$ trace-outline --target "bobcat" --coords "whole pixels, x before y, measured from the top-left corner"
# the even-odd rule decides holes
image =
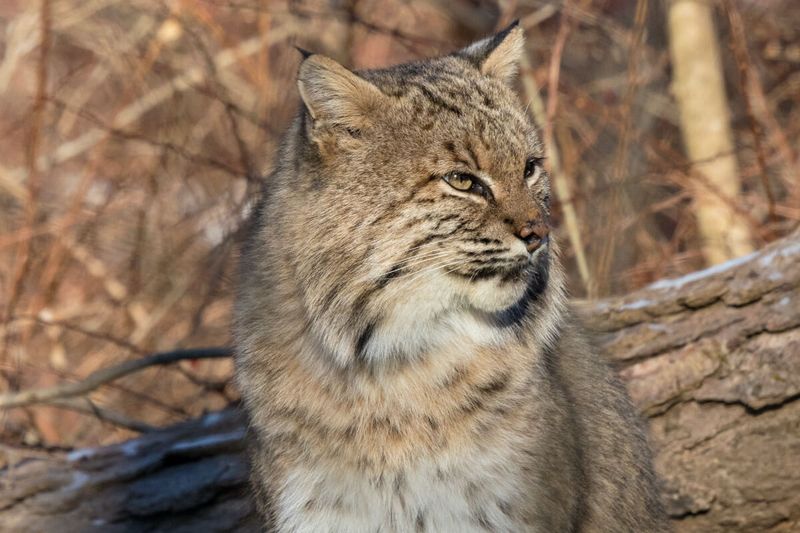
[[[250,423],[252,481],[266,530],[284,532],[643,532],[666,531],[646,440],[626,393],[600,356],[589,345],[567,306],[557,243],[549,233],[549,180],[542,166],[544,146],[511,89],[524,45],[522,28],[516,25],[448,56],[356,74],[323,55],[304,53],[297,80],[303,107],[285,137],[273,175],[266,181],[243,251],[235,315],[236,375]]]

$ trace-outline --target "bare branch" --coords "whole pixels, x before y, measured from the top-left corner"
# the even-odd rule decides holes
[[[566,230],[573,249],[580,277],[587,293],[591,293],[594,283],[588,264],[580,231],[579,219],[568,179],[561,167],[558,146],[553,135],[553,124],[558,106],[558,81],[560,72],[561,56],[570,31],[570,20],[567,11],[563,12],[556,44],[553,49],[548,72],[548,96],[547,107],[543,102],[527,56],[523,58],[523,86],[526,98],[530,103],[529,109],[535,121],[544,127],[545,144],[548,152],[547,162],[553,181],[554,191],[563,211]]]
[[[776,220],[775,211],[776,200],[767,173],[767,159],[762,143],[763,129],[760,123],[755,117],[751,103],[750,87],[753,82],[752,66],[747,46],[747,40],[741,15],[735,6],[730,0],[726,0],[723,5],[728,17],[730,25],[732,46],[739,71],[739,78],[743,101],[749,128],[754,141],[755,153],[762,184],[768,200],[768,212],[770,220],[774,222]]]
[[[63,384],[47,388],[30,390],[0,395],[0,407],[4,408],[17,407],[63,399],[83,395],[96,389],[102,385],[143,369],[153,366],[168,365],[182,360],[196,359],[222,358],[231,356],[231,349],[223,347],[188,349],[157,353],[140,359],[128,361],[116,366],[103,369],[96,371],[80,382]]]
[[[114,425],[140,433],[146,433],[155,430],[155,427],[112,410],[100,406],[87,398],[69,398],[67,399],[60,399],[49,402],[46,405],[62,408],[89,415],[93,415],[100,420],[114,424]]]
[[[167,100],[175,94],[191,88],[206,80],[207,73],[199,67],[193,67],[145,94],[137,100],[124,108],[117,114],[112,125],[113,130],[119,130],[138,120],[141,116]],[[253,37],[242,42],[237,45],[218,52],[214,57],[215,66],[220,70],[231,67],[239,58],[254,54],[264,48],[288,38],[296,31],[295,26],[288,21],[268,34]],[[65,162],[87,151],[106,138],[109,132],[101,128],[93,128],[78,137],[62,144],[45,157],[39,157],[36,162],[36,168],[43,168]],[[28,169],[20,168],[8,172],[18,183],[28,178]]]

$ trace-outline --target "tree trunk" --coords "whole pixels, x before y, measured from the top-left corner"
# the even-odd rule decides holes
[[[664,280],[626,297],[578,305],[628,385],[635,402],[649,419],[657,467],[664,483],[664,499],[677,531],[796,531],[800,525],[800,381],[800,232],[759,252],[676,280]],[[240,415],[233,409],[175,426],[114,446],[22,460],[0,472],[0,530],[17,532],[132,531],[257,531],[257,524],[246,496],[247,469],[242,454],[244,430]]]
[[[734,200],[742,193],[731,126],[722,64],[713,19],[713,5],[706,0],[672,0],[668,5],[668,27],[673,75],[672,90],[680,109],[681,127],[686,152],[693,164],[693,170],[697,177],[694,207],[707,264],[716,264],[747,253],[753,249],[751,230],[742,216],[734,210]]]

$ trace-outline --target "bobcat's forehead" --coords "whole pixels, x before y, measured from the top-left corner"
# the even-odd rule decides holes
[[[421,65],[404,65],[383,71],[373,72],[368,78],[395,100],[385,110],[376,128],[384,128],[389,134],[383,138],[395,143],[395,154],[437,163],[461,163],[501,180],[508,175],[518,176],[527,157],[541,154],[543,149],[538,135],[512,91],[505,83],[482,75],[461,58],[447,57]]]

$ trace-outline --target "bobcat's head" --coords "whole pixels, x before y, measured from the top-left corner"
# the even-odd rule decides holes
[[[537,305],[544,305],[556,264],[549,228],[549,179],[543,169],[544,148],[538,134],[511,88],[523,50],[523,30],[514,24],[504,31],[447,56],[388,68],[354,73],[325,56],[308,54],[300,64],[298,86],[305,107],[298,124],[297,156],[273,202],[287,201],[288,255],[296,271],[311,324],[324,344],[346,362],[351,358],[377,360],[420,352],[441,340],[441,330],[460,331],[465,337],[522,327],[536,316]]]

